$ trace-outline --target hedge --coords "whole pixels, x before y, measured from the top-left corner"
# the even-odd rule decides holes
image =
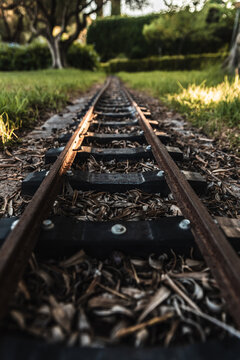
[[[48,48],[46,45],[38,44],[31,45],[27,46],[22,46],[15,44],[1,44],[0,49],[0,71],[27,70],[32,70],[43,69],[51,66],[51,56]]]
[[[227,53],[217,53],[213,54],[208,54],[177,56],[150,57],[148,58],[131,60],[123,59],[114,59],[108,62],[102,64],[102,68],[108,73],[116,73],[121,71],[130,72],[148,71],[159,70],[171,71],[184,70],[197,70],[202,68],[207,65],[213,65],[217,63],[223,62],[227,55]]]
[[[99,66],[99,57],[92,45],[82,45],[79,43],[74,43],[70,48],[67,55],[67,62],[69,66],[76,68],[88,70],[93,70]]]
[[[158,54],[158,49],[155,48],[146,41],[142,33],[144,25],[150,23],[160,15],[156,14],[137,17],[116,16],[102,19],[98,19],[92,23],[88,29],[87,36],[87,44],[93,44],[96,50],[100,56],[102,61],[106,61],[110,59],[118,57],[121,54],[128,58],[143,58],[150,55]]]
[[[206,31],[191,32],[187,35],[182,35],[180,27],[178,37],[171,35],[171,29],[167,29],[166,33],[161,40],[161,36],[151,39],[146,37],[143,30],[150,24],[161,17],[169,16],[169,14],[159,13],[161,14],[155,14],[137,17],[116,16],[102,19],[98,19],[89,26],[87,34],[87,42],[94,45],[96,50],[99,54],[103,62],[116,58],[124,57],[130,59],[134,59],[145,58],[151,56],[163,56],[200,54],[209,53],[215,53],[223,51],[227,51],[231,39],[232,33],[234,16],[226,15],[226,19],[223,18],[219,24],[217,21],[214,31],[214,23],[210,24],[206,23]],[[211,28],[211,36],[207,35]],[[202,22],[200,12],[196,12],[200,17]],[[184,23],[182,23],[181,27],[184,27]],[[227,10],[233,13],[233,10]]]
[[[43,69],[47,68],[51,66],[51,57],[49,49],[47,45],[37,43],[24,46],[22,46],[15,44],[0,44],[0,71],[27,70],[34,70]],[[70,48],[68,52],[67,57],[68,65],[72,67],[83,69],[92,70],[98,67],[98,56],[93,47],[89,45],[85,46],[78,43],[74,43]]]

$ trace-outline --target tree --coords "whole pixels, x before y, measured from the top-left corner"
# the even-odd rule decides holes
[[[67,66],[66,55],[69,48],[75,40],[77,40],[81,31],[87,26],[87,18],[92,14],[96,12],[103,6],[104,2],[99,2],[98,6],[94,0],[23,0],[22,4],[30,20],[31,29],[34,34],[43,36],[47,41],[52,56],[53,68],[62,68],[63,66]]]
[[[149,0],[125,0],[125,4],[129,6],[132,9],[140,9],[144,6],[149,4]],[[121,0],[111,0],[111,15],[121,15]]]
[[[24,29],[25,31],[24,15],[18,7],[12,8],[11,7],[9,1],[5,0],[5,1],[0,2],[0,28],[1,40],[5,42],[11,43],[12,42],[16,43],[20,43],[24,41]]]
[[[27,16],[29,20],[31,31],[35,36],[43,36],[47,41],[52,57],[52,62],[53,68],[61,68],[67,65],[66,56],[68,50],[74,41],[78,39],[80,32],[87,26],[87,19],[92,13],[97,13],[108,0],[26,0],[0,0],[0,4],[4,10],[20,9]],[[128,4],[139,6],[145,4],[148,0],[125,0]]]
[[[239,23],[240,15],[240,4],[239,2],[235,4],[236,9],[236,13],[235,22],[233,30],[232,42],[230,51],[229,55],[225,61],[223,65],[225,67],[232,73],[235,71],[239,72],[240,68],[240,27]]]
[[[22,10],[27,17],[28,17],[31,31],[35,36],[43,36],[47,41],[52,57],[52,64],[53,68],[61,68],[66,65],[66,55],[69,48],[78,37],[80,33],[86,26],[88,16],[98,11],[103,5],[105,1],[100,1],[98,6],[94,0],[12,0],[12,2],[4,0],[0,0],[0,3],[4,11],[13,9],[16,11]]]
[[[163,0],[163,2],[167,11],[170,12],[175,12],[181,10],[182,10],[188,7],[194,10],[196,10],[201,7],[203,6],[206,1],[207,0],[183,0],[179,2],[179,0]]]
[[[103,0],[95,0],[98,8],[97,15],[97,17],[102,17],[103,15]]]
[[[121,0],[111,0],[111,15],[121,15]]]
[[[175,50],[174,54],[183,54],[191,52],[196,53],[200,52],[203,50],[207,52],[215,52],[229,42],[229,38],[231,35],[231,31],[233,16],[232,9],[229,9],[223,1],[217,3],[212,1],[207,1],[201,9],[193,11],[191,5],[187,6],[176,11],[168,11],[160,15],[158,19],[154,20],[151,24],[145,25],[143,33],[148,42],[160,46],[163,52],[169,53],[169,49],[171,49],[171,55]],[[197,2],[195,2],[193,6],[197,6]]]

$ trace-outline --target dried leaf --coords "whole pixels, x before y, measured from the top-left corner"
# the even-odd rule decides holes
[[[165,300],[170,296],[170,292],[165,286],[161,286],[161,288],[157,290],[157,291],[154,295],[149,301],[147,306],[143,312],[140,316],[138,320],[138,322],[140,322],[151,312]]]

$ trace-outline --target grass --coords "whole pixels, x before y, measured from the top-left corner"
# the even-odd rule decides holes
[[[119,73],[120,78],[134,89],[144,90],[157,97],[167,105],[173,108],[183,114],[196,126],[202,129],[205,133],[219,138],[223,138],[227,139],[233,148],[237,148],[240,144],[240,81],[238,76],[230,79],[225,75],[217,65],[216,67],[200,71],[163,72],[159,71],[140,73]]]
[[[1,91],[0,96],[0,142],[5,145],[14,139],[14,133],[16,129],[25,128],[33,125],[40,115],[49,111],[59,111],[70,99],[80,93],[85,91],[94,83],[103,81],[105,77],[104,73],[77,70],[73,69],[67,69],[65,70],[50,70],[22,72],[0,72]]]

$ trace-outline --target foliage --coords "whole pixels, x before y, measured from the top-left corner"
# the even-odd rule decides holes
[[[1,9],[4,13],[10,9],[17,10],[27,18],[29,23],[29,26],[35,37],[40,35],[45,38],[49,47],[52,60],[52,68],[61,68],[67,65],[66,57],[70,46],[78,39],[80,32],[86,27],[88,15],[89,16],[97,11],[95,0],[88,0],[87,2],[84,0],[60,0],[56,1],[40,0],[2,0],[5,6],[1,5]]]
[[[25,70],[35,70],[42,69],[50,67],[51,63],[51,56],[49,50],[47,46],[38,42],[30,45],[21,46],[16,44],[8,45],[4,44],[0,44],[0,71]],[[78,68],[92,70],[98,67],[98,56],[94,50],[92,46],[85,46],[78,43],[73,43],[68,52],[68,62],[70,66]]]
[[[183,112],[187,111],[196,125],[200,126],[204,126],[211,131],[220,130],[223,123],[231,127],[238,127],[240,131],[240,116],[239,112],[240,100],[240,84],[239,77],[236,75],[235,81],[230,81],[226,76],[223,82],[213,87],[208,87],[203,83],[199,85],[193,84],[188,86],[188,88],[182,88],[182,91],[177,95],[169,95],[168,99],[173,104],[175,103],[178,108]]]
[[[0,46],[0,71],[19,70],[32,70],[41,69],[49,67],[51,63],[51,59],[49,51],[46,46],[41,44],[37,44],[22,46],[15,44],[11,44],[7,45],[2,43]]]
[[[208,134],[218,137],[223,135],[227,137],[232,145],[237,148],[240,144],[240,115],[239,111],[240,103],[240,82],[238,76],[234,79],[225,77],[217,66],[200,71],[162,72],[158,71],[143,73],[134,73],[136,74],[122,73],[119,74],[123,81],[127,82],[132,88],[144,90],[159,98],[166,104],[186,115],[187,119],[191,121],[195,126],[199,127]]]
[[[23,43],[25,39],[26,33],[25,31],[27,27],[26,21],[24,18],[24,16],[18,8],[16,8],[12,10],[3,10],[3,5],[1,0],[0,3],[0,41],[8,42],[10,43],[12,42]]]
[[[83,45],[79,43],[75,43],[71,45],[67,54],[67,62],[69,66],[81,69],[89,70],[93,70],[98,67],[99,57],[92,45]]]
[[[235,13],[233,9],[227,7],[225,3],[218,4],[207,1],[204,7],[199,11],[191,12],[189,6],[176,12],[175,11],[162,14],[150,24],[144,26],[143,33],[146,40],[154,46],[161,47],[162,53],[165,54],[184,54],[193,53],[216,52],[230,43]]]
[[[0,143],[2,142],[3,146],[4,145],[10,142],[12,139],[17,137],[15,134],[15,130],[19,129],[18,128],[17,124],[13,124],[9,119],[8,114],[4,113],[2,114],[0,114]]]
[[[98,19],[92,23],[88,29],[87,38],[87,42],[94,45],[96,50],[100,55],[103,62],[113,58],[117,57],[120,53],[129,58],[142,58],[157,52],[144,38],[142,32],[144,24],[149,24],[152,20],[157,18],[157,14],[153,15],[149,15],[138,17],[122,17],[118,16],[101,19]]]
[[[69,48],[78,38],[82,30],[84,30],[87,24],[87,18],[94,13],[98,13],[104,4],[104,0],[51,0],[0,0],[0,10],[3,18],[4,16],[5,18],[4,24],[6,28],[6,12],[11,11],[18,12],[21,17],[21,28],[23,28],[23,18],[27,18],[28,24],[33,36],[41,36],[45,38],[49,47],[52,59],[52,68],[61,68],[67,66],[67,59],[66,59]],[[131,5],[136,5],[140,8],[148,0],[124,0]],[[7,32],[9,30],[9,26],[7,26]]]
[[[72,69],[58,71],[54,70],[48,70],[25,72],[0,72],[1,89],[0,98],[0,113],[6,113],[1,118],[1,135],[7,131],[2,130],[4,125],[7,129],[8,124],[10,125],[9,130],[11,131],[21,126],[25,127],[30,126],[43,114],[50,110],[57,111],[69,101],[71,97],[76,96],[81,91],[86,91],[93,83],[101,81],[105,78],[104,74],[99,72],[83,71]]]
[[[155,57],[151,57],[143,59],[127,60],[129,59],[114,59],[103,65],[103,69],[108,73],[116,73],[121,71],[134,72],[144,71],[163,70],[171,71],[182,70],[189,70],[200,69],[207,65],[216,64],[223,61],[227,55],[227,53],[218,53],[214,54],[208,54],[186,55]]]

